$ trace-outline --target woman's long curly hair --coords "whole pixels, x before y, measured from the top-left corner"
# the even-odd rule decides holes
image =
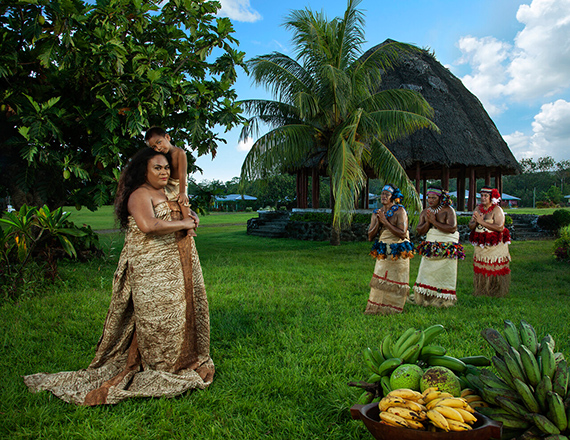
[[[129,215],[128,208],[128,201],[131,194],[146,182],[147,167],[149,160],[158,155],[165,156],[170,167],[172,166],[171,156],[167,153],[161,153],[149,148],[144,148],[140,150],[131,158],[122,172],[119,181],[114,206],[115,214],[120,224],[121,229],[126,229],[128,224],[128,219]]]

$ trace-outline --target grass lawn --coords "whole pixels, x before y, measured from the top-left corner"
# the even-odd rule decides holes
[[[472,246],[466,245],[467,259],[459,263],[457,307],[441,310],[408,305],[401,316],[364,316],[374,261],[368,255],[369,243],[346,243],[334,248],[326,242],[308,242],[247,236],[242,214],[202,216],[203,225],[216,223],[221,226],[200,228],[196,239],[206,283],[211,315],[211,354],[217,369],[213,384],[207,390],[193,392],[171,399],[138,399],[107,407],[84,408],[67,404],[45,392],[30,394],[20,376],[42,371],[53,372],[85,368],[91,360],[104,323],[111,292],[111,284],[123,238],[118,232],[100,236],[107,251],[107,257],[85,263],[64,262],[61,266],[62,280],[37,296],[25,295],[16,303],[0,304],[0,373],[3,381],[0,387],[0,438],[13,439],[314,439],[339,440],[372,438],[361,421],[352,420],[348,411],[360,393],[347,385],[347,381],[364,379],[368,376],[360,354],[365,346],[377,346],[388,332],[398,335],[408,327],[424,328],[438,322],[448,330],[436,340],[455,356],[492,353],[479,331],[489,326],[500,329],[505,318],[517,323],[523,318],[535,326],[540,337],[549,332],[557,342],[557,351],[570,355],[568,328],[570,272],[568,265],[556,261],[552,255],[552,241],[515,242],[510,246],[513,259],[511,293],[506,299],[472,298]],[[412,260],[410,282],[414,282],[420,261],[417,257]]]

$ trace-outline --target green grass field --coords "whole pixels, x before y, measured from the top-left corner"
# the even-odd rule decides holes
[[[362,422],[352,420],[348,411],[360,393],[346,384],[352,380],[365,380],[368,374],[360,356],[364,347],[377,346],[388,332],[398,335],[410,325],[420,329],[439,322],[447,329],[436,341],[455,356],[492,353],[479,332],[488,326],[501,329],[504,318],[517,323],[523,318],[535,326],[540,337],[550,332],[557,343],[557,351],[570,355],[568,329],[570,270],[552,256],[552,241],[515,242],[511,245],[512,279],[510,296],[500,299],[472,297],[472,246],[466,245],[467,259],[459,262],[457,307],[443,310],[407,305],[403,314],[396,316],[364,316],[374,261],[368,255],[369,243],[346,243],[334,248],[326,242],[307,242],[285,239],[269,239],[245,235],[246,216],[239,214],[202,216],[204,226],[211,218],[219,226],[199,228],[197,240],[209,300],[211,320],[211,354],[217,369],[213,384],[206,390],[189,393],[172,399],[141,399],[124,402],[115,406],[88,408],[69,405],[45,392],[29,394],[20,377],[29,373],[84,369],[92,359],[104,322],[111,293],[111,284],[123,239],[120,233],[100,235],[107,256],[86,263],[62,262],[60,282],[38,295],[24,295],[18,302],[1,304],[0,389],[0,439],[318,439],[372,439]],[[417,256],[411,263],[411,284],[415,279],[419,263]]]

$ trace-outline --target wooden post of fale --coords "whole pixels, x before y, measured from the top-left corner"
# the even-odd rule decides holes
[[[476,175],[475,168],[471,167],[469,169],[469,187],[468,210],[472,212],[475,208],[476,202]]]
[[[457,183],[457,210],[461,212],[461,211],[465,211],[465,184],[466,174],[465,167],[462,165],[458,172]]]
[[[421,178],[421,167],[419,162],[416,163],[415,172],[415,187],[418,194],[419,195],[420,194]]]
[[[499,192],[499,193],[501,196],[501,198],[503,193],[502,178],[502,174],[501,169],[497,167],[495,174],[495,187]]]
[[[491,183],[491,171],[490,169],[486,167],[485,170],[485,186],[490,187]]]
[[[422,202],[423,209],[425,209],[427,205],[427,196],[426,198],[427,190],[427,179],[424,175],[423,183]]]
[[[318,170],[315,166],[313,169],[312,167],[312,208],[319,208],[320,188],[320,180]]]
[[[442,180],[441,178],[442,184],[442,189],[447,190],[449,190],[449,183],[450,173],[449,168],[445,165],[443,165],[442,172]]]

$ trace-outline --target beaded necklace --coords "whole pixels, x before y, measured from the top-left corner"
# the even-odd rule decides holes
[[[485,208],[481,203],[478,207],[479,211],[484,215],[489,213],[493,211],[494,207],[496,206],[495,204],[491,204],[489,208]]]
[[[428,207],[428,210],[433,213],[436,214],[442,210],[443,209],[443,205],[441,203],[437,208],[433,209],[435,208]]]

